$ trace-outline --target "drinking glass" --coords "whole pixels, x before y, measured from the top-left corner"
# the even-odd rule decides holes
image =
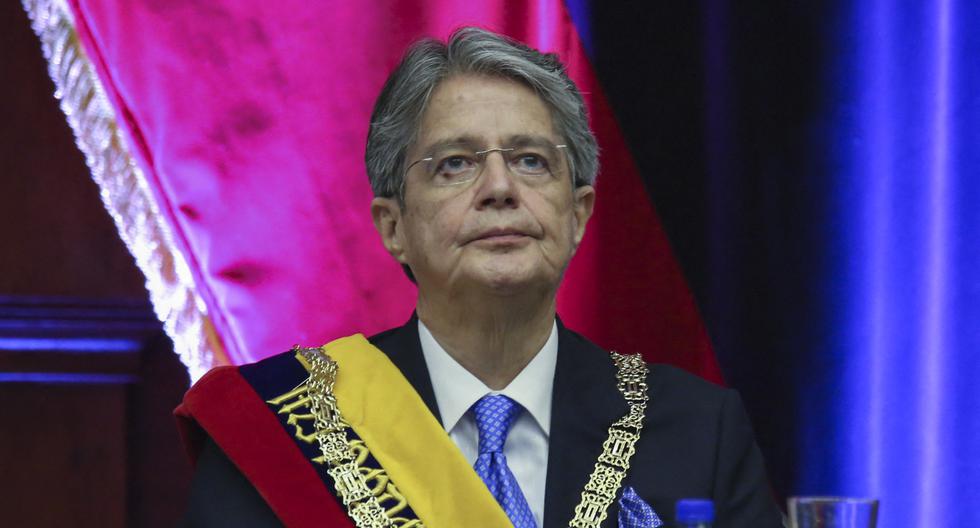
[[[875,528],[877,519],[879,501],[875,499],[840,497],[791,497],[788,501],[790,524],[790,528]]]

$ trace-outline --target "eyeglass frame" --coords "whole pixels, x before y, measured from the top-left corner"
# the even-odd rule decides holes
[[[464,185],[477,180],[482,174],[485,168],[487,156],[494,152],[499,152],[503,154],[507,152],[512,152],[522,147],[518,146],[512,146],[510,147],[495,147],[483,150],[473,152],[472,154],[481,160],[479,172],[471,179],[456,183],[444,185],[439,187],[450,187],[458,185]],[[433,161],[436,156],[427,156],[410,163],[404,170],[399,192],[399,198],[404,198],[407,176],[410,170],[419,163]],[[565,151],[567,154],[568,144],[553,144],[547,143],[548,146]],[[508,164],[508,173],[512,171]],[[566,163],[568,162],[566,153]],[[550,166],[548,171],[551,172]],[[577,182],[573,182],[573,186]]]

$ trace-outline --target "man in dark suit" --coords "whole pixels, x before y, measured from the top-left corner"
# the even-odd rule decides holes
[[[428,40],[416,44],[389,78],[374,108],[365,159],[374,194],[370,210],[384,246],[418,285],[417,313],[406,325],[364,341],[351,337],[321,349],[300,350],[205,378],[188,394],[181,415],[196,424],[188,436],[199,454],[187,524],[411,526],[419,520],[430,526],[596,527],[609,525],[655,527],[670,521],[676,499],[705,496],[715,502],[718,527],[780,527],[780,514],[769,493],[761,457],[737,395],[668,366],[648,366],[636,357],[609,354],[563,326],[556,318],[555,296],[563,274],[585,232],[594,205],[597,147],[588,126],[583,99],[556,58],[481,29],[463,28],[444,43]],[[371,399],[380,392],[397,411],[387,415],[388,405]]]

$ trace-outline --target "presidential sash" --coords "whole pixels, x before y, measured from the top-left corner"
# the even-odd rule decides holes
[[[193,459],[206,432],[246,476],[286,526],[356,526],[362,528],[509,527],[509,519],[418,394],[385,354],[358,333],[318,348],[296,349],[249,366],[216,368],[193,386],[176,412],[183,426],[182,432]],[[642,427],[647,398],[646,366],[640,357],[610,353],[618,368],[617,385],[631,408],[628,414],[610,426],[609,437],[569,524],[577,528],[597,527],[605,520],[608,508],[620,489]]]
[[[224,367],[211,371],[190,390],[177,411],[186,445],[195,459],[206,432],[246,476],[286,526],[341,526],[452,527],[497,528],[510,525],[508,518],[420,397],[386,356],[359,334],[331,342],[320,349],[298,349],[242,368]],[[317,365],[334,365],[333,385],[328,390],[314,374]],[[320,428],[314,410],[327,400],[336,407],[335,415],[322,415]],[[342,457],[328,457],[330,450],[347,451]],[[324,448],[320,439],[334,441]]]
[[[316,432],[326,441],[339,422],[347,425],[366,446],[424,525],[432,527],[499,527],[509,525],[509,520],[482,481],[413,388],[386,355],[358,334],[334,341],[319,349],[297,350],[297,358],[312,372],[309,381],[318,389],[310,395],[329,404],[332,394],[339,416],[331,417],[331,410],[319,409],[322,413],[312,413],[315,421],[320,418],[323,428]],[[376,516],[363,526],[389,526],[395,524],[386,516]],[[345,472],[335,472],[333,476],[349,479]],[[347,486],[335,483],[341,496]],[[321,443],[321,451],[330,450]]]

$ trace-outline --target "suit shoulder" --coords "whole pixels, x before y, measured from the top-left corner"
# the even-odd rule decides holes
[[[659,382],[678,386],[690,390],[699,392],[725,394],[729,389],[726,388],[678,367],[672,365],[661,363],[652,363],[648,362],[647,364],[650,371],[650,376],[656,378]]]
[[[708,407],[715,408],[724,404],[725,400],[731,397],[732,389],[723,387],[677,367],[671,365],[656,363],[648,363],[649,370],[648,381],[651,399],[664,399],[678,402],[686,406],[703,408]]]
[[[652,391],[662,390],[671,394],[680,393],[699,400],[715,401],[719,402],[726,397],[731,390],[718,385],[677,367],[667,364],[647,362],[649,371],[648,382]],[[609,352],[580,334],[570,329],[559,326],[560,349],[562,343],[570,345],[577,354],[577,359],[581,360],[584,356],[594,360],[601,357],[608,358]],[[613,362],[606,360],[600,362],[609,368],[614,371]],[[594,362],[594,368],[599,362]]]

